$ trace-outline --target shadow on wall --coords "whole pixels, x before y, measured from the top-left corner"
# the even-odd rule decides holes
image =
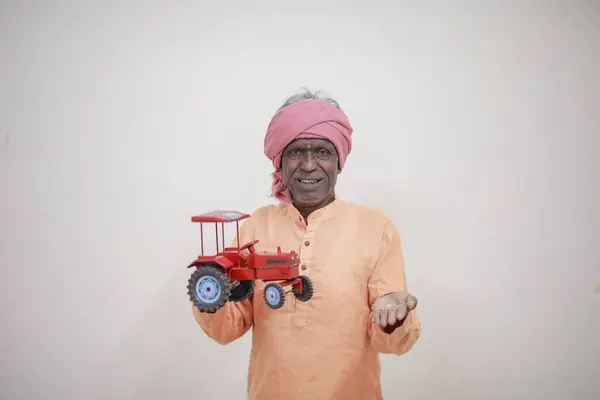
[[[192,270],[182,265],[164,285],[162,291],[156,293],[148,302],[148,306],[136,329],[127,335],[98,371],[98,384],[95,388],[97,398],[134,398],[157,399],[193,397],[203,398],[207,397],[242,398],[246,395],[247,362],[250,349],[249,333],[241,339],[227,346],[219,345],[206,336],[194,319],[187,292],[187,281]],[[223,371],[227,371],[228,381],[224,381]]]

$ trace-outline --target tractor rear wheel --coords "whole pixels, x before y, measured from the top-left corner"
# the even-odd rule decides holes
[[[255,281],[251,280],[245,280],[243,281],[239,281],[239,283],[236,287],[231,290],[229,297],[229,301],[238,302],[248,299],[252,295],[254,291],[255,285]]]
[[[314,292],[312,282],[309,277],[302,275],[298,278],[301,280],[302,293],[298,290],[297,286],[293,286],[292,291],[293,289],[294,296],[300,301],[305,302],[311,299]]]
[[[230,296],[230,285],[227,277],[221,268],[210,265],[201,265],[192,274],[188,282],[188,293],[195,306],[202,312],[214,313],[223,306]]]
[[[277,283],[273,282],[266,285],[264,291],[264,299],[268,307],[272,309],[277,309],[282,307],[285,301],[285,293],[282,286]]]

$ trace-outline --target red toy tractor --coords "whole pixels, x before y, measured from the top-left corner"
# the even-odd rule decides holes
[[[259,279],[267,283],[263,296],[266,303],[271,309],[277,309],[283,306],[285,299],[284,287],[291,286],[294,295],[299,301],[307,302],[313,295],[312,281],[306,276],[299,275],[299,258],[295,250],[285,254],[279,246],[276,252],[257,252],[254,247],[258,240],[251,241],[239,247],[239,222],[251,216],[233,211],[217,210],[192,217],[192,222],[200,223],[201,243],[201,255],[187,266],[196,268],[188,281],[188,293],[192,301],[201,312],[215,312],[219,309],[228,301],[238,302],[247,299],[254,293],[255,281]],[[216,247],[216,255],[204,255],[204,238],[203,227],[205,223],[215,223]],[[237,236],[237,247],[224,247],[224,223],[236,222]],[[222,248],[219,252],[219,236],[218,227],[221,223]]]

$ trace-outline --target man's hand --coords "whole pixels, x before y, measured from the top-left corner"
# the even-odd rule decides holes
[[[417,299],[413,296],[405,291],[396,291],[381,297],[373,304],[372,309],[374,322],[382,328],[394,328],[401,325],[409,312],[416,308],[417,304]]]

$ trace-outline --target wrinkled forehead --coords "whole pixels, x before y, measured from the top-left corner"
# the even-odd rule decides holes
[[[330,141],[326,139],[320,138],[300,138],[292,141],[286,146],[286,150],[294,148],[308,149],[323,148],[327,149],[333,152],[337,153],[337,150],[334,144]]]

